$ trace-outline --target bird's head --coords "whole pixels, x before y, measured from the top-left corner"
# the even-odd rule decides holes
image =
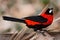
[[[53,15],[53,8],[48,8],[45,13],[51,15]]]

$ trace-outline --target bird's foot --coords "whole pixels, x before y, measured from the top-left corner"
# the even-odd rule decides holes
[[[46,31],[43,31],[37,30],[37,33],[41,33],[43,36],[47,36],[45,34]]]
[[[45,34],[45,31],[40,31],[40,32],[43,36],[47,36]]]
[[[40,30],[34,29],[34,31],[37,31],[35,32],[40,33],[44,36],[46,36],[45,33],[46,32],[48,31],[46,30]]]

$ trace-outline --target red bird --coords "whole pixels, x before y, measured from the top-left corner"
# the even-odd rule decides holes
[[[38,30],[42,30],[42,28],[46,28],[47,27],[51,24],[52,24],[53,18],[53,8],[49,8],[46,10],[44,11],[46,12],[42,11],[44,12],[40,15],[35,16],[31,16],[20,19],[11,17],[3,16],[3,19],[6,20],[10,21],[19,22],[25,23],[27,27],[32,28],[36,31]]]

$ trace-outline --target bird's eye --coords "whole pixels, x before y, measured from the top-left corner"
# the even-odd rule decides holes
[[[49,13],[53,12],[51,11],[53,10],[49,10]]]

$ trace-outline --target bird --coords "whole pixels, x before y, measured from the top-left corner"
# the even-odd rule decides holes
[[[41,30],[41,32],[43,28],[47,28],[48,26],[52,24],[53,20],[53,8],[48,8],[39,15],[34,16],[30,16],[26,17],[20,19],[12,17],[4,16],[3,15],[3,20],[11,21],[18,22],[26,24],[27,27],[30,28],[34,29],[34,31]]]

